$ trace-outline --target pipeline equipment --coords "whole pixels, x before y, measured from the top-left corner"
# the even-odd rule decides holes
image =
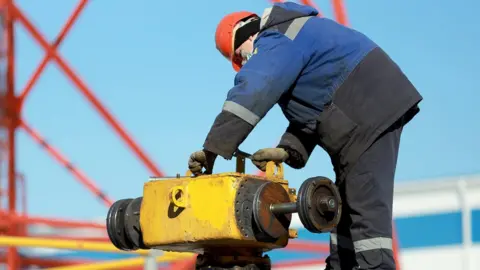
[[[129,251],[140,249],[157,249],[168,251],[198,253],[196,269],[234,269],[271,269],[270,258],[262,253],[272,250],[285,247],[290,239],[296,237],[297,231],[290,228],[292,213],[297,213],[304,227],[312,233],[322,233],[330,231],[338,224],[341,215],[342,203],[338,190],[330,179],[323,177],[312,177],[303,182],[297,196],[295,189],[289,187],[288,181],[283,178],[283,164],[268,163],[264,176],[245,174],[245,160],[249,155],[240,151],[236,151],[237,167],[235,172],[193,176],[189,172],[183,177],[152,178],[144,184],[143,197],[116,201],[109,210],[106,219],[108,235],[113,245],[122,250]]]

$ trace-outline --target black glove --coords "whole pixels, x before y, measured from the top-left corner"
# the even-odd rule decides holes
[[[280,148],[265,148],[259,150],[253,154],[251,158],[252,162],[259,170],[264,171],[266,170],[266,164],[270,161],[272,161],[278,164],[284,162],[288,159],[289,155],[284,149]]]
[[[191,154],[188,163],[188,167],[191,172],[195,175],[199,175],[202,174],[202,168],[206,168],[203,174],[211,174],[213,170],[213,166],[217,155],[209,151],[203,150],[200,151],[197,151]]]

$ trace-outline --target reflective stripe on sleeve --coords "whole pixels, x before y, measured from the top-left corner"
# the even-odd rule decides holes
[[[227,111],[235,115],[253,126],[254,126],[260,121],[260,117],[244,107],[232,101],[227,101],[224,103],[223,110]]]

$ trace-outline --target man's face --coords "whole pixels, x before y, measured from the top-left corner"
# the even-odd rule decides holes
[[[253,52],[254,46],[253,38],[252,36],[246,41],[235,51],[236,55],[240,56],[242,59],[242,64],[244,65],[248,60],[251,56]]]

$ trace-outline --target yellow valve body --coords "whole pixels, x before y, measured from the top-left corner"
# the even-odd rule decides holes
[[[241,173],[219,173],[221,174],[204,175],[196,177],[154,178],[144,184],[143,200],[140,213],[140,224],[143,236],[143,241],[146,246],[167,251],[180,251],[200,253],[210,249],[215,250],[226,248],[252,249],[266,251],[287,246],[289,237],[289,232],[274,242],[264,242],[257,239],[252,216],[252,199],[256,188],[267,180],[279,183],[288,191],[293,202],[297,197],[289,192],[288,182],[283,177],[250,175]]]

